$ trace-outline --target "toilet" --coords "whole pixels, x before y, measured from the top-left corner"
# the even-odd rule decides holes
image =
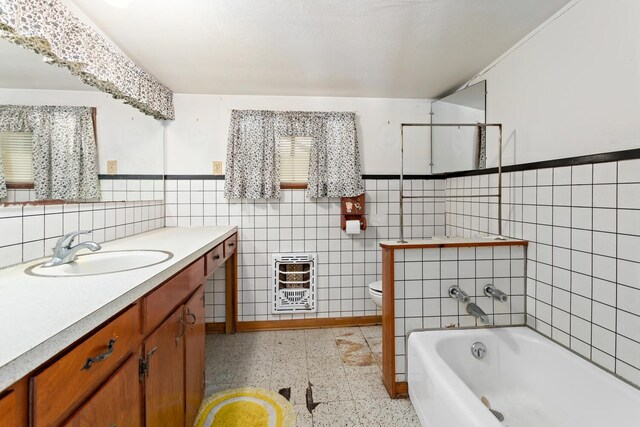
[[[378,307],[382,308],[382,281],[376,281],[370,284],[369,285],[369,292],[370,296],[373,301]]]

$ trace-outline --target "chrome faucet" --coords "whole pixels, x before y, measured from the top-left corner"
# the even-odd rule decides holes
[[[502,302],[506,302],[508,299],[508,295],[491,284],[486,284],[488,285],[484,286],[484,291],[485,295],[495,300]]]
[[[77,231],[66,234],[58,240],[53,251],[52,259],[41,266],[44,267],[51,267],[69,263],[75,261],[77,257],[76,253],[82,249],[88,249],[93,252],[100,250],[101,246],[97,243],[93,242],[85,242],[72,246],[76,237],[82,234],[89,234],[91,231]]]
[[[490,320],[488,316],[479,306],[474,303],[469,303],[466,307],[466,309],[467,313],[471,315],[477,319],[482,323],[486,325],[490,325]]]
[[[451,297],[455,299],[459,302],[465,304],[469,303],[470,299],[467,293],[462,290],[459,286],[455,285],[450,287],[448,292],[450,297]]]

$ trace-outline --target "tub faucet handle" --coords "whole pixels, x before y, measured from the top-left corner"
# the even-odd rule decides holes
[[[449,296],[455,299],[459,302],[465,304],[469,303],[470,299],[468,295],[459,286],[455,285],[449,288]]]
[[[485,295],[495,300],[502,302],[506,302],[508,299],[508,295],[491,284],[487,284],[484,288],[484,291]]]

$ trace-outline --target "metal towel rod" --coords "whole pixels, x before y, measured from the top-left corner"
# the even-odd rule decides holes
[[[503,137],[502,124],[498,123],[440,123],[436,124],[418,123],[401,123],[401,160],[400,183],[399,189],[400,193],[400,239],[397,243],[408,243],[404,238],[404,222],[403,207],[404,199],[419,199],[430,198],[434,199],[461,198],[483,198],[498,197],[498,234],[502,237],[502,161]],[[404,170],[404,127],[458,127],[464,126],[483,127],[497,127],[499,132],[499,147],[498,170],[498,194],[455,196],[404,196],[403,192]]]

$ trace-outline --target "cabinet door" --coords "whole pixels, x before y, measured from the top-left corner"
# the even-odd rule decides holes
[[[185,383],[186,405],[186,426],[192,426],[194,422],[202,400],[204,392],[205,346],[204,294],[204,287],[200,286],[198,289],[185,305],[185,317],[187,324],[187,328],[185,338]]]
[[[27,408],[28,404],[27,385],[26,380],[22,380],[4,391],[0,391],[0,426],[5,427],[25,427],[28,425],[27,420]]]
[[[184,416],[184,343],[186,328],[183,312],[185,306],[180,306],[146,339],[144,344],[145,358],[148,364],[145,376],[145,399],[146,427],[170,427],[183,426],[185,421]]]
[[[140,427],[142,423],[142,396],[138,369],[139,365],[137,355],[132,355],[80,408],[63,426],[68,427],[109,426],[125,426]]]

